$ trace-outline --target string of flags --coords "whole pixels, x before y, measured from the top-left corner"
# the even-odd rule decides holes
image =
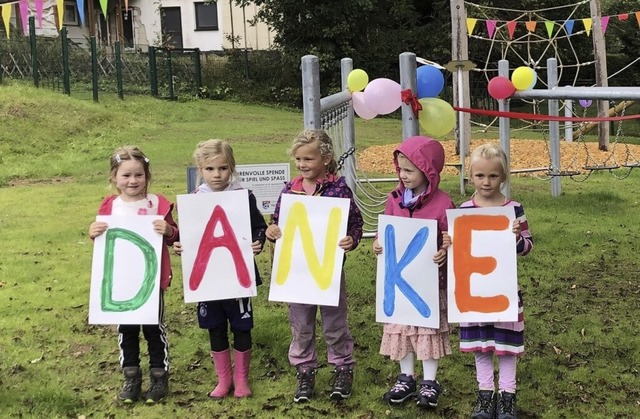
[[[63,27],[65,9],[64,4],[65,0],[17,0],[10,2],[4,3],[0,5],[0,14],[2,18],[7,36],[9,38],[10,30],[10,23],[16,4],[18,7],[24,34],[28,32],[28,20],[31,15],[35,14],[37,22],[39,28],[42,28],[45,1],[52,8],[54,1],[57,12],[57,17],[59,30]],[[75,0],[78,14],[82,26],[85,26],[85,0]],[[108,0],[99,0],[102,12],[107,17],[107,10]],[[125,9],[128,9],[129,0],[124,0]]]
[[[518,20],[502,21],[490,19],[467,18],[466,21],[468,35],[472,36],[474,30],[479,22],[484,22],[486,26],[486,30],[489,38],[493,38],[497,31],[506,27],[510,39],[513,39],[514,34],[518,25],[524,24],[524,26],[528,32],[535,32],[540,21],[533,20],[523,21]],[[584,18],[582,19],[569,19],[560,21],[546,20],[541,22],[546,29],[548,37],[551,38],[555,29],[560,30],[563,26],[568,36],[573,34],[575,22],[578,21],[582,23],[586,32],[589,37],[593,23],[593,18]],[[631,15],[635,15],[639,28],[640,26],[640,11],[629,13],[623,13],[615,15],[602,16],[600,22],[604,34],[606,31],[611,17],[616,18],[620,21],[627,21]]]

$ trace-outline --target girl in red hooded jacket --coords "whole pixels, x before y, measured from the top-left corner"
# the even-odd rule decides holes
[[[383,395],[383,399],[390,403],[399,404],[415,397],[419,407],[436,408],[441,390],[440,385],[436,379],[439,358],[452,353],[450,345],[446,298],[446,246],[442,241],[442,234],[447,231],[446,210],[456,208],[449,196],[438,188],[445,158],[444,149],[438,141],[422,136],[416,136],[406,139],[394,152],[394,161],[400,182],[397,188],[390,192],[387,198],[384,214],[396,216],[436,220],[438,224],[438,241],[439,249],[432,260],[440,266],[439,274],[440,324],[439,329],[393,324],[384,324],[380,353],[399,362],[401,371],[391,389]],[[414,366],[416,358],[423,363],[423,380],[418,384],[416,380]],[[384,250],[376,238],[373,245],[374,254],[380,255]]]
[[[107,196],[102,202],[98,211],[98,215],[162,215],[164,219],[153,221],[154,231],[164,236],[164,245],[162,251],[160,281],[160,305],[158,325],[118,325],[118,341],[120,349],[120,361],[124,377],[124,386],[117,398],[126,403],[131,403],[139,398],[141,393],[142,377],[140,366],[140,349],[139,335],[141,327],[148,346],[150,362],[150,387],[144,397],[147,403],[154,403],[168,395],[168,344],[163,320],[164,310],[163,292],[170,284],[172,275],[168,247],[179,239],[178,228],[171,214],[174,205],[161,195],[147,193],[151,177],[148,158],[136,147],[127,146],[116,149],[110,158],[110,181],[119,194]],[[104,222],[96,221],[90,225],[89,236],[94,239],[105,232],[109,226]]]

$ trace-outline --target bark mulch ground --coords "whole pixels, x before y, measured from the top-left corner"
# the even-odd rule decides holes
[[[585,174],[589,172],[584,167],[599,166],[622,166],[626,164],[640,164],[640,145],[617,143],[611,143],[608,151],[599,151],[597,142],[585,142],[581,141],[569,142],[561,141],[561,171],[575,171]],[[548,141],[525,139],[511,139],[511,170],[540,168],[535,172],[516,174],[520,176],[541,176],[551,165]],[[358,153],[357,158],[359,169],[364,171],[391,174],[395,173],[392,156],[397,144],[372,146]],[[460,162],[459,156],[455,152],[455,141],[442,141],[446,156],[446,164],[455,164]],[[500,143],[494,139],[478,139],[471,142],[471,150],[484,143],[491,142]],[[446,166],[442,173],[449,174],[459,174],[456,166]]]

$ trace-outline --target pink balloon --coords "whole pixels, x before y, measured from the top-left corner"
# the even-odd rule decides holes
[[[369,82],[364,91],[364,100],[368,108],[375,113],[383,115],[391,113],[398,109],[401,105],[401,88],[400,84],[392,80],[385,78],[378,78]]]
[[[514,93],[516,89],[512,82],[507,78],[502,76],[498,76],[491,79],[488,84],[488,91],[491,96],[495,99],[505,99],[510,97]]]
[[[373,119],[378,114],[373,111],[367,107],[364,97],[364,93],[359,91],[352,92],[352,98],[354,110],[359,117],[363,119],[368,120]]]

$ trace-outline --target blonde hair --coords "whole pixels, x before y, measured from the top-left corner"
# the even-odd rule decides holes
[[[306,145],[315,144],[316,145],[320,154],[323,158],[330,157],[330,160],[327,166],[327,172],[336,175],[338,170],[338,165],[335,156],[332,140],[326,132],[322,130],[304,130],[297,135],[294,139],[291,147],[289,151],[289,155],[293,156],[296,150],[302,146]]]
[[[236,163],[231,145],[226,141],[219,139],[210,139],[198,143],[193,154],[194,161],[198,169],[198,173],[196,183],[196,185],[200,184],[202,180],[201,170],[203,169],[207,161],[213,158],[216,158],[221,156],[225,158],[232,174],[232,179],[236,174]]]
[[[124,146],[116,149],[110,157],[110,178],[111,184],[115,187],[115,180],[117,172],[123,161],[134,160],[141,162],[145,173],[145,178],[146,182],[144,191],[146,196],[151,179],[150,165],[149,160],[143,152],[137,146]],[[118,190],[118,194],[122,192],[116,187]]]
[[[483,159],[489,160],[496,159],[499,161],[502,169],[502,185],[507,186],[510,181],[510,172],[508,166],[508,160],[506,154],[502,148],[494,144],[488,143],[477,147],[473,151],[470,156],[469,165],[469,172],[472,177],[473,173],[473,166],[478,160]]]

